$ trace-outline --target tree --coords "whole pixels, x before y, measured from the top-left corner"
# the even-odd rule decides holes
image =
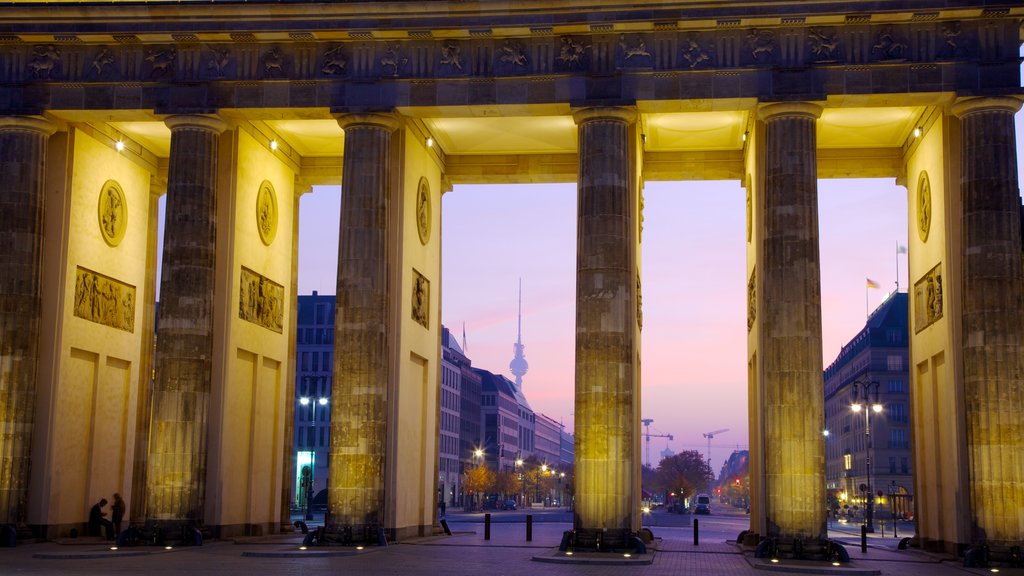
[[[708,464],[703,458],[700,452],[693,450],[688,450],[662,460],[659,464],[655,477],[655,486],[659,489],[666,492],[674,492],[681,498],[687,498],[707,488],[713,479],[713,474]]]
[[[521,484],[518,474],[510,471],[503,471],[496,474],[493,490],[505,497],[512,495],[518,495],[521,489]]]
[[[495,473],[482,463],[477,466],[466,470],[463,475],[463,486],[466,493],[475,496],[484,494],[492,488],[495,482]]]

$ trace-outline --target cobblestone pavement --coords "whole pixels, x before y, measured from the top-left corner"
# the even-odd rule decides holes
[[[55,543],[29,544],[10,549],[0,549],[0,574],[118,575],[123,574],[215,574],[223,576],[362,574],[416,576],[461,575],[511,576],[544,575],[618,576],[624,574],[640,576],[698,575],[721,576],[765,574],[764,568],[789,568],[797,564],[783,561],[783,566],[754,566],[761,562],[744,555],[734,544],[722,541],[703,541],[695,547],[685,530],[665,530],[649,565],[550,564],[533,561],[534,556],[551,556],[565,526],[561,523],[539,523],[534,526],[533,542],[526,542],[522,524],[493,524],[490,541],[484,540],[480,524],[455,523],[453,536],[438,536],[411,540],[383,548],[369,548],[360,552],[333,548],[298,551],[301,535],[286,535],[247,540],[245,544],[232,542],[213,542],[198,548],[180,548],[168,551],[142,547],[111,552],[102,543],[68,545]],[[865,555],[850,544],[851,564],[838,569],[823,565],[812,566],[827,573],[856,575],[932,576],[990,573],[986,570],[965,570],[955,559],[873,545]],[[1024,570],[1003,569],[1001,574],[1024,575]]]

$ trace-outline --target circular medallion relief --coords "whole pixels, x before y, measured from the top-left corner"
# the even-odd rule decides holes
[[[118,183],[113,180],[108,180],[102,185],[98,201],[98,217],[101,233],[108,245],[115,247],[121,242],[125,234],[127,221],[126,201],[123,191]]]
[[[416,199],[416,221],[418,233],[421,244],[426,245],[430,238],[431,226],[431,208],[429,184],[425,178],[421,177],[418,187]]]
[[[275,239],[278,221],[278,208],[275,191],[272,184],[266,180],[261,183],[256,199],[256,223],[260,238],[265,245],[269,246]]]
[[[927,241],[929,234],[932,215],[932,207],[930,183],[926,172],[922,171],[919,178],[916,203],[917,209],[917,225],[919,238],[923,242]]]

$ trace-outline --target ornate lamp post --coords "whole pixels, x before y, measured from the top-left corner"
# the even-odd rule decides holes
[[[871,482],[871,459],[873,450],[870,433],[872,412],[881,414],[883,407],[878,400],[879,382],[853,381],[853,390],[851,406],[851,410],[856,413],[863,412],[865,417],[866,477],[866,483],[861,487],[866,494],[866,503],[865,522],[866,532],[874,533],[873,517],[874,507],[874,497]]]

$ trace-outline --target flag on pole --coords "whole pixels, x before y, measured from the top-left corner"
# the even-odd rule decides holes
[[[907,252],[907,248],[906,246],[901,244],[897,244],[897,251],[896,249],[897,254],[906,254]]]
[[[866,287],[869,288],[873,289],[877,289],[880,287],[878,283],[867,277],[866,282]]]

